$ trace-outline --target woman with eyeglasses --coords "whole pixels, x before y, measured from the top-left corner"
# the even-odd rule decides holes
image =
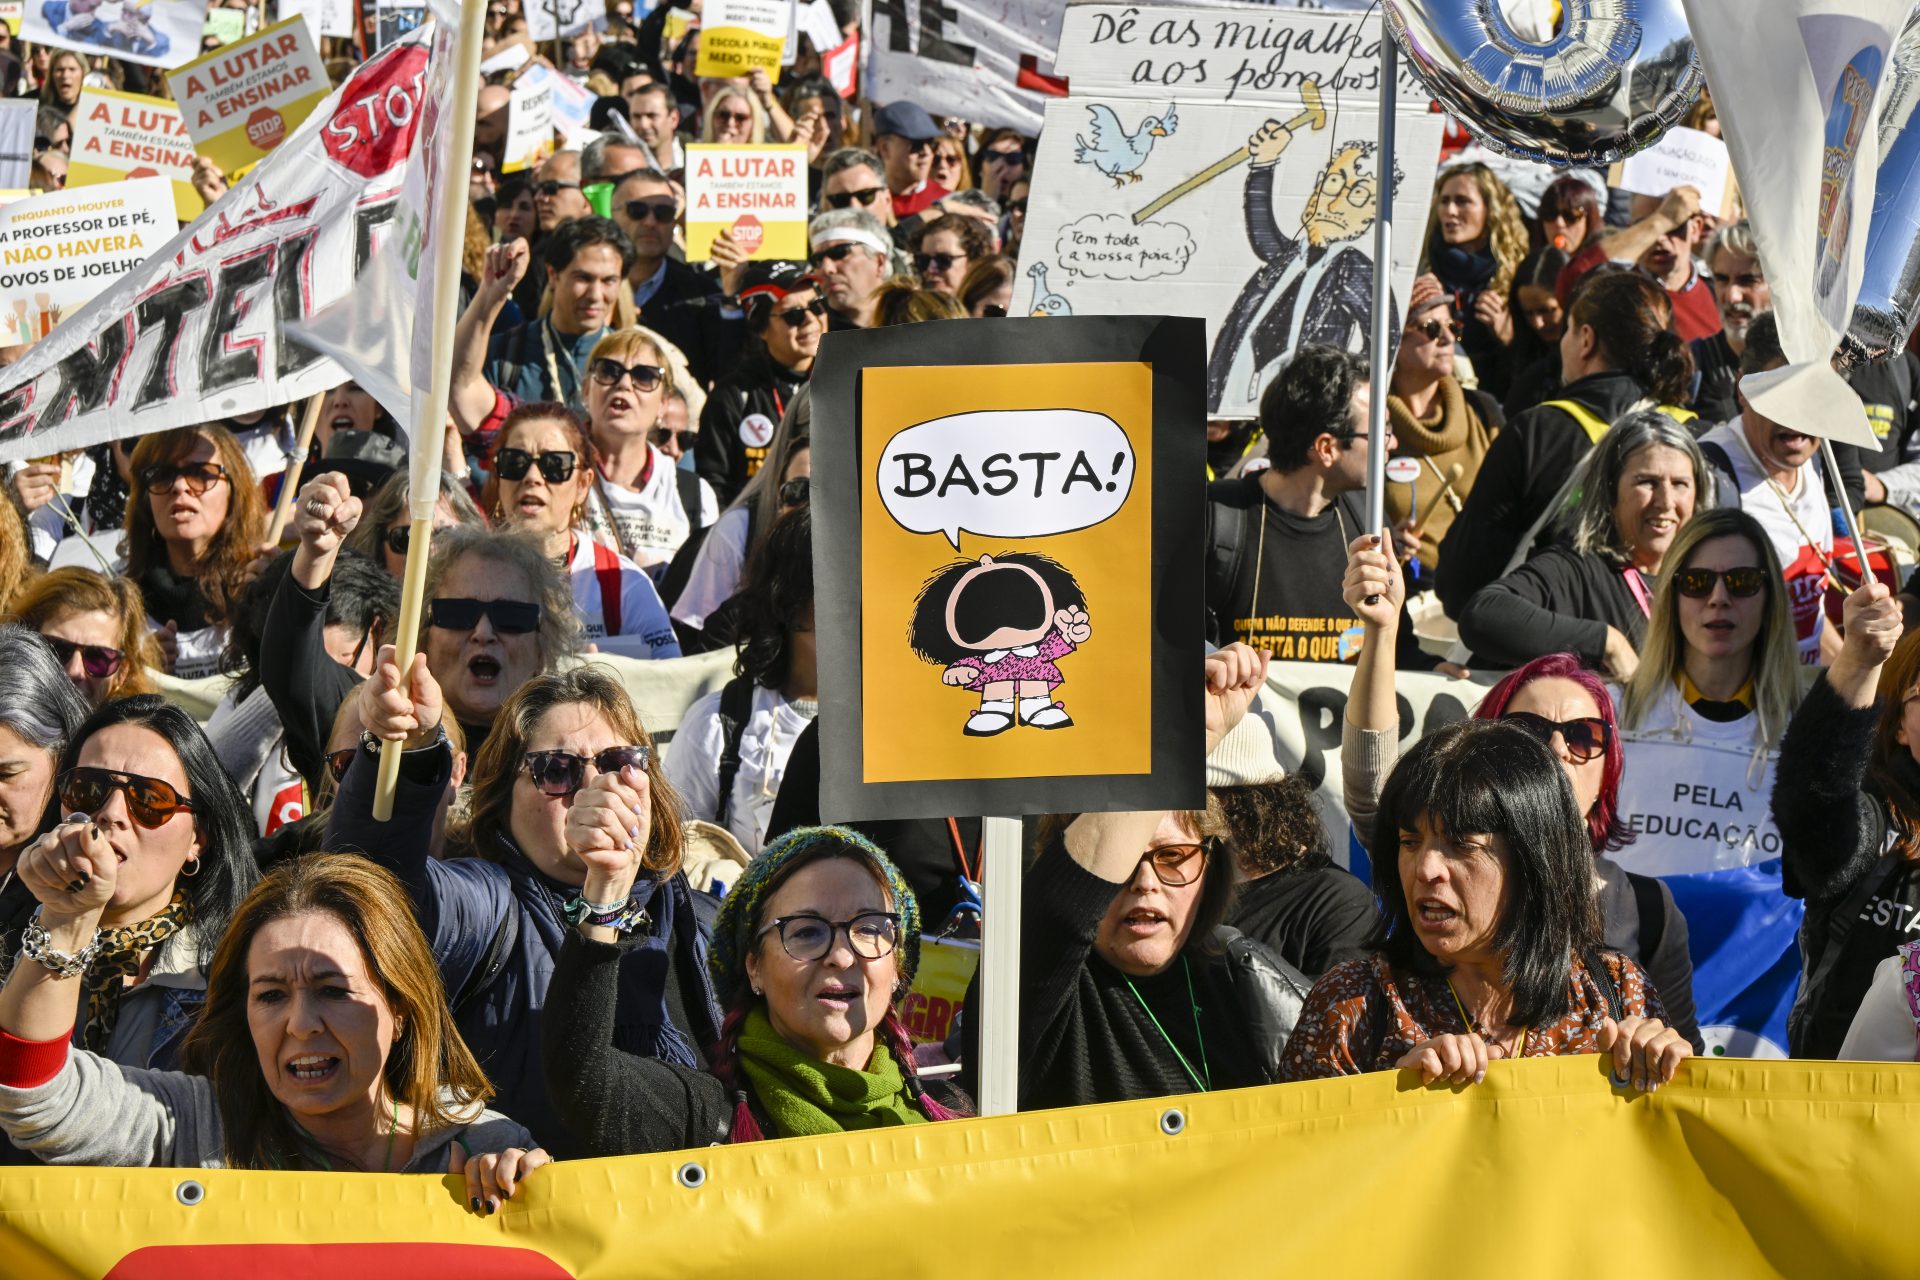
[[[1714,502],[1713,475],[1690,430],[1661,412],[1645,409],[1622,417],[1589,455],[1574,486],[1579,497],[1572,514],[1571,546],[1550,546],[1475,594],[1459,616],[1460,637],[1480,659],[1497,667],[1512,667],[1548,653],[1569,652],[1621,683],[1633,678],[1653,607],[1654,583],[1672,546],[1698,508]]]
[[[1455,352],[1462,331],[1452,312],[1451,299],[1434,276],[1424,274],[1415,281],[1407,306],[1407,318],[1396,356],[1388,405],[1389,421],[1397,443],[1396,456],[1420,459],[1420,475],[1412,485],[1393,483],[1386,487],[1385,502],[1388,523],[1394,527],[1414,519],[1419,537],[1418,561],[1429,576],[1440,563],[1439,546],[1471,487],[1489,447],[1505,420],[1497,402],[1483,390],[1464,388],[1455,376]]]
[[[1028,160],[1025,139],[1015,129],[999,128],[987,132],[974,158],[973,167],[980,189],[988,196],[1004,204],[1015,186],[1027,172]]]
[[[680,656],[680,645],[652,580],[631,560],[594,540],[586,526],[585,508],[595,475],[592,446],[582,422],[564,405],[553,403],[522,405],[509,414],[497,436],[492,459],[492,474],[482,496],[496,527],[518,529],[540,540],[549,559],[561,567],[569,580],[583,643],[598,651],[642,659]]]
[[[921,923],[915,896],[889,858],[864,838],[844,828],[816,827],[790,831],[748,866],[729,893],[714,927],[711,968],[725,1019],[701,1066],[636,1053],[620,1044],[627,971],[619,930],[590,915],[570,931],[555,969],[542,1018],[543,1055],[557,1108],[591,1155],[604,1156],[876,1129],[946,1120],[970,1113],[968,1102],[948,1086],[923,1087],[915,1069],[912,1039],[897,1011],[918,965]],[[567,842],[589,869],[582,895],[618,903],[646,869],[622,827],[624,816],[617,805],[582,802],[568,815]]]
[[[1670,1082],[1694,1048],[1668,1019],[1662,996],[1639,963],[1604,940],[1592,879],[1588,841],[1567,772],[1528,727],[1473,719],[1423,737],[1394,769],[1381,792],[1377,831],[1393,833],[1398,857],[1375,878],[1384,916],[1368,957],[1343,961],[1316,982],[1284,1054],[1284,1079],[1306,1080],[1389,1070],[1416,1071],[1422,1083],[1458,1086],[1481,1082],[1490,1062],[1593,1053],[1610,1054],[1616,1081],[1648,1093]]]
[[[977,219],[954,214],[943,214],[924,223],[913,240],[913,261],[915,270],[925,288],[957,297],[971,264],[983,260],[992,253],[992,243],[985,226]]]
[[[47,829],[20,857],[75,852],[82,846],[116,859],[114,870],[71,868],[57,887],[25,874],[4,890],[0,943],[7,955],[47,964],[47,946],[66,953],[78,983],[67,987],[63,1029],[70,1028],[72,1044],[126,1067],[177,1069],[183,1041],[205,999],[208,968],[233,912],[257,879],[248,809],[198,725],[186,713],[154,694],[109,701],[81,722],[60,753]],[[96,874],[112,889],[96,903],[98,934],[87,928],[71,948],[49,940],[42,912],[66,909],[58,893],[49,905],[49,887],[81,895]]]
[[[1435,275],[1450,295],[1465,330],[1460,345],[1472,363],[1480,386],[1497,395],[1503,393],[1512,375],[1506,353],[1515,338],[1514,319],[1507,307],[1507,295],[1514,275],[1530,247],[1530,237],[1518,206],[1506,185],[1484,164],[1453,165],[1436,178],[1422,269]]]
[[[1667,1012],[1666,1019],[1697,1051],[1705,1049],[1697,1024],[1686,922],[1664,881],[1629,872],[1607,855],[1626,846],[1633,836],[1618,812],[1625,758],[1612,699],[1600,678],[1569,653],[1539,657],[1507,675],[1488,691],[1473,714],[1478,719],[1508,719],[1546,744],[1563,765],[1585,824],[1604,945],[1634,957],[1651,979]],[[1342,594],[1364,629],[1363,646],[1343,720],[1341,746],[1343,798],[1355,838],[1365,848],[1376,849],[1378,799],[1399,753],[1400,726],[1394,689],[1395,641],[1406,584],[1397,560],[1380,552],[1377,535],[1354,540]]]
[[[612,332],[593,348],[587,367],[586,405],[597,464],[587,506],[588,527],[657,579],[664,574],[673,554],[695,530],[710,526],[720,507],[708,482],[678,468],[649,438],[664,416],[666,390],[679,384],[679,376],[668,354],[670,343],[650,329],[636,327]]]
[[[707,104],[702,123],[701,141],[708,144],[757,145],[766,140],[767,122],[766,112],[752,92],[742,85],[732,84],[717,92]]]
[[[493,1089],[455,1029],[423,939],[392,877],[352,856],[321,855],[280,868],[244,899],[209,965],[205,1002],[182,1052],[184,1071],[112,1064],[100,1052],[68,1045],[83,957],[97,947],[117,884],[112,844],[84,825],[66,826],[29,856],[31,884],[44,903],[30,950],[0,990],[0,1126],[17,1145],[49,1163],[67,1165],[464,1174],[469,1208],[488,1215],[549,1158],[522,1126],[484,1107]]]
[[[125,577],[108,577],[92,569],[68,566],[48,571],[26,584],[12,599],[11,620],[40,634],[88,706],[95,707],[110,699],[154,691],[149,674],[160,663],[160,652],[147,625],[147,611],[137,586]]]
[[[140,499],[129,504],[126,527],[126,574],[140,589],[171,674],[191,680],[213,674],[226,639],[225,622],[247,580],[266,536],[265,501],[240,444],[224,427],[208,424],[144,436],[133,452],[131,467]]]
[[[357,754],[343,775],[328,828],[328,847],[365,852],[404,883],[451,998],[460,1029],[499,1090],[500,1104],[539,1133],[556,1156],[591,1154],[586,1135],[561,1122],[539,1050],[549,984],[568,931],[584,919],[609,927],[620,940],[621,1025],[611,1041],[624,1051],[698,1070],[722,1028],[709,982],[706,938],[683,874],[681,805],[622,685],[605,667],[587,664],[530,679],[502,708],[495,732],[480,749],[473,770],[468,836],[474,856],[437,860],[428,855],[453,763],[439,726],[450,706],[428,663],[416,660],[403,685],[390,648],[358,697],[369,738],[406,744],[391,822],[375,822],[370,814],[378,759],[367,749]],[[592,869],[566,837],[570,814],[589,806],[621,833],[642,871],[615,896],[588,884]]]
[[[729,372],[717,382],[704,407],[696,447],[696,472],[710,485],[721,504],[731,503],[767,461],[774,437],[788,406],[809,378],[826,325],[827,308],[815,277],[800,263],[775,261],[750,264],[737,298],[746,315],[748,340]]]

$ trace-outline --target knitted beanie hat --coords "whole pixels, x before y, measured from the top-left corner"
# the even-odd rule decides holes
[[[765,926],[761,911],[772,890],[805,864],[825,855],[845,856],[850,853],[867,862],[888,886],[889,894],[900,917],[899,966],[902,979],[910,982],[918,966],[921,925],[917,900],[897,867],[878,847],[854,831],[840,827],[802,827],[786,833],[752,860],[726,897],[714,927],[709,963],[721,1007],[730,1007],[748,981],[745,959],[753,944],[755,932]]]
[[[1406,313],[1409,323],[1427,308],[1449,303],[1449,296],[1438,278],[1432,274],[1424,274],[1417,277],[1412,286]]]

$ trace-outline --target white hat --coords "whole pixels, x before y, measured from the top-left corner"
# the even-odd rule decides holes
[[[1286,771],[1278,759],[1278,726],[1267,712],[1261,695],[1256,695],[1243,719],[1232,729],[1206,759],[1206,785],[1210,788],[1250,786],[1274,781],[1286,776]]]

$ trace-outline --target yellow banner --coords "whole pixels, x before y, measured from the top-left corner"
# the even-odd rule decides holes
[[[1612,1090],[1596,1057],[1495,1063],[1483,1085],[1461,1090],[1419,1087],[1394,1074],[884,1131],[549,1166],[492,1218],[470,1215],[452,1178],[185,1171],[0,1170],[0,1268],[9,1279],[338,1280],[340,1276],[724,1277],[838,1275],[888,1256],[917,1209],[939,1207],[938,1273],[945,1276],[1398,1275],[1515,1273],[1569,1276],[1912,1275],[1910,1168],[1920,1141],[1920,1070],[1913,1066],[1721,1060],[1689,1063],[1676,1083],[1649,1098]]]
[[[707,0],[703,7],[695,74],[700,77],[731,78],[746,75],[756,67],[764,68],[773,82],[778,82],[791,12],[784,0]]]

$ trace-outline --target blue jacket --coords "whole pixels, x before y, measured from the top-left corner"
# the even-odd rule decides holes
[[[551,975],[569,928],[561,908],[576,890],[546,876],[504,838],[493,861],[472,857],[436,861],[428,856],[434,817],[450,776],[451,754],[444,746],[409,754],[396,792],[393,819],[381,824],[370,816],[378,760],[360,751],[342,781],[327,828],[326,849],[364,854],[395,873],[407,887],[464,1037],[499,1092],[491,1105],[521,1122],[558,1159],[587,1153],[563,1124],[550,1100],[541,1055],[540,1019]],[[623,959],[613,1044],[627,1052],[695,1068],[706,1067],[706,1050],[718,1042],[721,1017],[706,968],[710,920],[682,874],[667,880],[637,882],[632,900],[646,907],[650,919],[639,941]]]

